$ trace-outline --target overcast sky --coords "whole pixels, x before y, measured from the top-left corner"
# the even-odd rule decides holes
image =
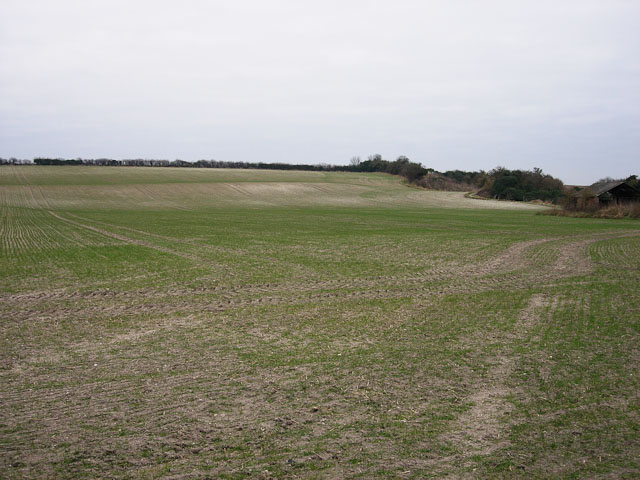
[[[640,0],[396,0],[390,1],[130,0],[1,0],[0,5],[0,156],[26,158],[38,156],[187,159],[346,164],[351,156],[379,153],[391,161],[401,154],[436,170],[540,167],[568,183],[585,184],[604,176],[621,177],[640,172]]]

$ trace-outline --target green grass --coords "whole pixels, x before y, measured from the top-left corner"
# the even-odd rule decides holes
[[[443,476],[489,478],[632,478],[640,475],[638,341],[640,334],[640,226],[637,222],[543,216],[508,202],[473,201],[460,194],[421,191],[403,186],[391,176],[336,173],[77,167],[1,167],[0,172],[0,376],[0,475],[4,478],[328,478],[438,478]]]

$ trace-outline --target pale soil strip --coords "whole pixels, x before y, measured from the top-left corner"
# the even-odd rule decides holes
[[[189,211],[192,210],[186,207],[181,206],[172,201],[168,201],[167,199],[159,199],[151,192],[151,188],[147,185],[135,185],[135,187],[142,195],[147,197],[151,199],[156,205],[166,205],[171,208],[173,208],[184,211]]]
[[[229,189],[243,196],[245,196],[252,197],[253,195],[247,190],[241,187],[237,184],[231,183],[224,183],[223,185]]]
[[[442,439],[452,442],[461,450],[461,454],[452,459],[456,462],[461,462],[467,466],[472,466],[472,456],[483,456],[490,455],[495,451],[509,446],[509,441],[506,437],[506,430],[508,426],[505,421],[505,416],[512,412],[513,406],[506,400],[511,391],[505,382],[513,373],[517,359],[511,355],[502,355],[495,359],[494,366],[482,380],[473,385],[472,389],[473,393],[465,399],[466,403],[472,404],[471,408],[459,417],[452,426],[452,430]],[[527,334],[539,321],[544,311],[554,306],[548,297],[539,294],[532,296],[528,304],[520,313],[511,337],[516,340],[525,338]],[[451,458],[443,459],[450,463]]]
[[[640,232],[636,230],[626,230],[622,232],[590,234],[587,238],[563,237],[547,238],[521,242],[511,246],[505,252],[483,264],[470,266],[467,274],[497,273],[516,270],[528,266],[532,261],[526,258],[525,252],[533,247],[547,243],[568,240],[573,240],[556,248],[558,257],[554,265],[550,267],[554,274],[559,276],[582,275],[590,273],[593,268],[592,262],[586,251],[587,247],[596,242],[613,239],[640,236]]]
[[[50,209],[51,207],[48,197],[45,194],[41,186],[36,186],[37,191],[40,196],[42,200],[42,202],[43,208]],[[35,188],[33,187],[29,186],[31,187],[29,188]]]
[[[473,267],[471,273],[475,274],[487,272],[488,273],[494,273],[509,270],[515,270],[526,265],[527,259],[524,254],[528,250],[533,247],[542,244],[555,240],[552,238],[542,238],[518,243],[508,248],[507,251],[488,261],[479,268]]]

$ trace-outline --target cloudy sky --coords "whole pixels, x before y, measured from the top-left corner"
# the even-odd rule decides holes
[[[640,171],[640,1],[636,0],[330,0],[314,1],[292,0],[124,0],[1,0],[0,5],[0,156],[26,158],[38,156],[187,159],[345,164],[351,156],[378,153],[391,160],[402,154],[435,169],[541,168],[568,183],[586,184],[605,176],[622,177]]]

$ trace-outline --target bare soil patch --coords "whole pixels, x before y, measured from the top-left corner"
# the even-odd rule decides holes
[[[510,344],[515,341],[521,341],[527,337],[530,331],[540,319],[542,314],[549,314],[550,299],[544,295],[536,294],[531,297],[526,307],[522,309],[512,332],[504,337],[504,352],[491,360],[491,366],[485,375],[476,379],[470,376],[472,394],[465,398],[464,403],[469,404],[470,408],[458,417],[443,439],[453,444],[460,453],[450,458],[444,459],[445,463],[458,463],[466,465],[468,470],[472,470],[475,463],[474,458],[478,456],[488,456],[501,449],[508,449],[510,445],[508,434],[509,430],[508,415],[515,408],[508,398],[513,392],[508,385],[513,374],[517,360],[509,350]]]

